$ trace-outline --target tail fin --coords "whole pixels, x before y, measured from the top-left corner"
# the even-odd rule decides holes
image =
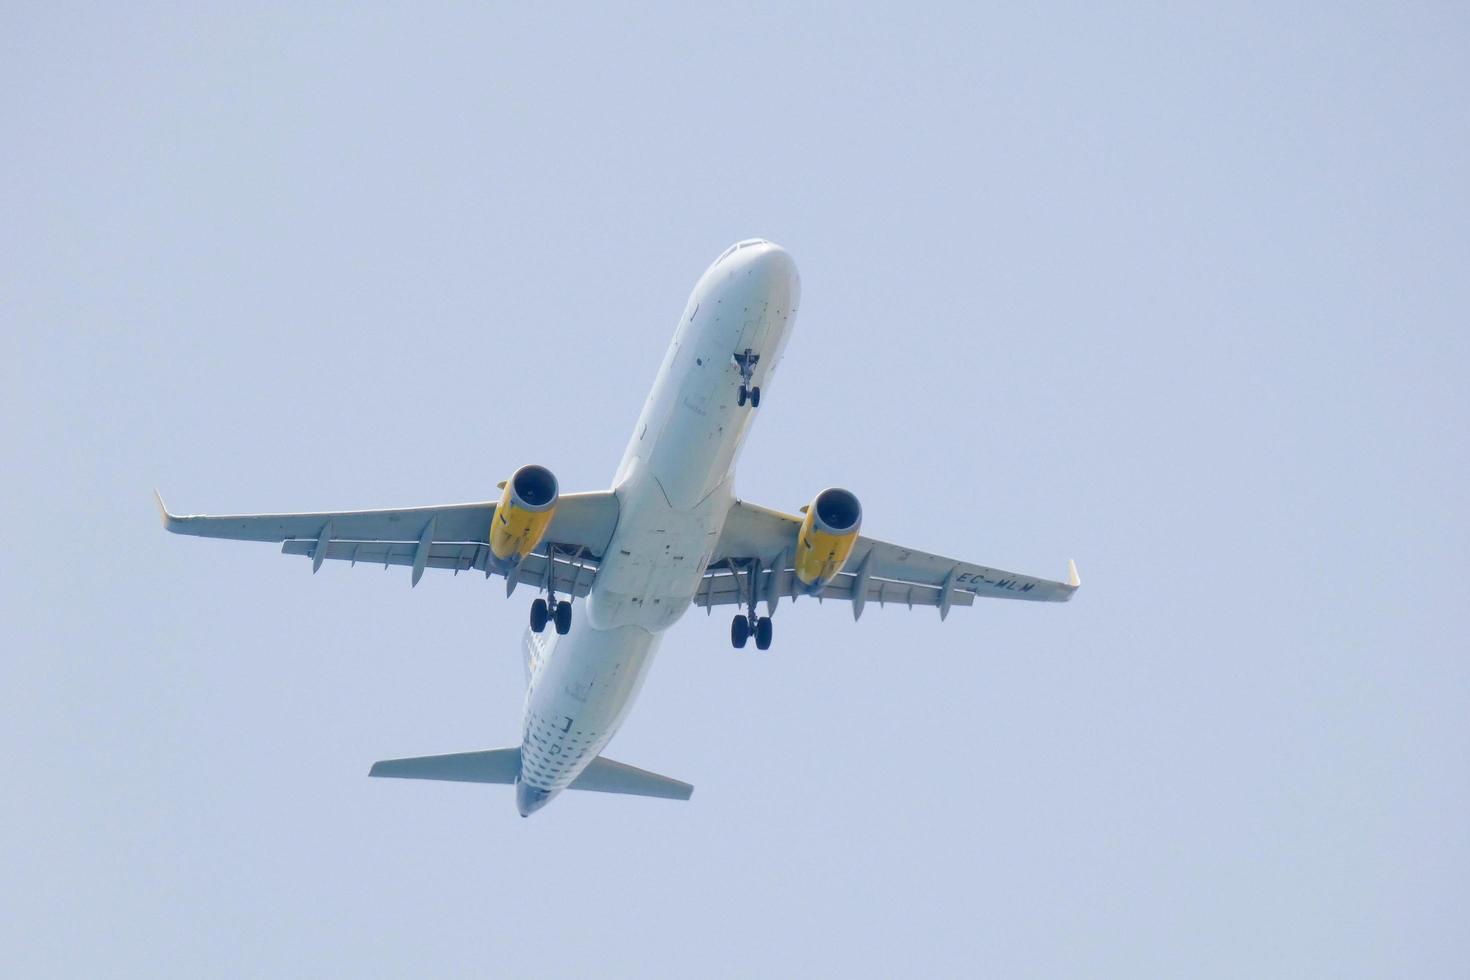
[[[378,761],[371,768],[369,776],[505,784],[516,783],[520,770],[520,748],[505,749]],[[595,757],[570,785],[569,789],[670,799],[687,800],[692,796],[692,785],[601,757]]]

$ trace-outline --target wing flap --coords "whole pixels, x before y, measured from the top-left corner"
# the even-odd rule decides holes
[[[354,541],[333,538],[326,545],[325,559],[347,561],[354,564],[413,566],[417,546],[417,541],[392,542]],[[474,542],[431,543],[426,563],[427,567],[455,571],[485,571],[489,553],[488,545]],[[555,559],[554,572],[556,589],[559,594],[580,598],[589,594],[598,564],[589,557],[559,551]],[[545,583],[547,550],[543,547],[524,558],[516,570],[517,582],[538,586]],[[282,553],[315,558],[319,544],[317,540],[294,539],[283,542]]]
[[[883,579],[870,575],[864,589],[866,600],[883,605],[891,603],[909,606],[940,607],[943,601],[944,587],[912,582]],[[732,571],[729,567],[711,568],[694,599],[695,606],[745,605],[750,589],[750,574],[744,570]],[[856,593],[857,573],[841,572],[823,589],[820,598],[851,601]],[[777,594],[782,598],[793,599],[805,595],[795,587],[794,568],[788,564],[780,573]],[[770,596],[775,569],[765,568],[756,577],[756,596],[763,602]],[[950,606],[968,606],[973,604],[974,594],[956,589],[951,593]]]

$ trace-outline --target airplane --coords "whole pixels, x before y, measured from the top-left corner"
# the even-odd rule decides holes
[[[801,291],[796,264],[784,248],[759,238],[730,245],[702,275],[690,296],[609,490],[562,494],[553,472],[540,464],[521,465],[503,484],[497,501],[383,510],[217,516],[175,516],[154,492],[165,528],[177,534],[280,543],[283,554],[308,557],[314,574],[325,561],[409,566],[414,587],[428,568],[503,576],[508,596],[523,584],[537,591],[523,643],[526,690],[520,746],[377,762],[369,776],[513,784],[518,812],[528,817],[566,789],[688,800],[693,785],[607,759],[601,753],[630,711],[665,631],[693,607],[732,606],[731,645],[768,650],[773,642],[772,617],[783,597],[847,601],[856,620],[870,602],[936,608],[940,617],[981,597],[1055,602],[1069,600],[1081,583],[1070,560],[1067,581],[1050,581],[947,558],[861,536],[862,508],[856,495],[844,488],[825,488],[795,515],[738,500],[732,490],[735,465],[756,410],[761,406],[796,319]]]

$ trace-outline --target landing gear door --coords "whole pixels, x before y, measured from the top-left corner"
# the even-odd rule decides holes
[[[742,312],[743,322],[741,333],[732,353],[738,354],[748,349],[760,354],[763,349],[768,318],[769,303],[763,301]]]

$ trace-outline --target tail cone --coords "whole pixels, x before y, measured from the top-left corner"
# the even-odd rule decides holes
[[[518,780],[516,784],[516,805],[521,817],[527,817],[547,804],[554,794],[551,790],[540,789]]]

